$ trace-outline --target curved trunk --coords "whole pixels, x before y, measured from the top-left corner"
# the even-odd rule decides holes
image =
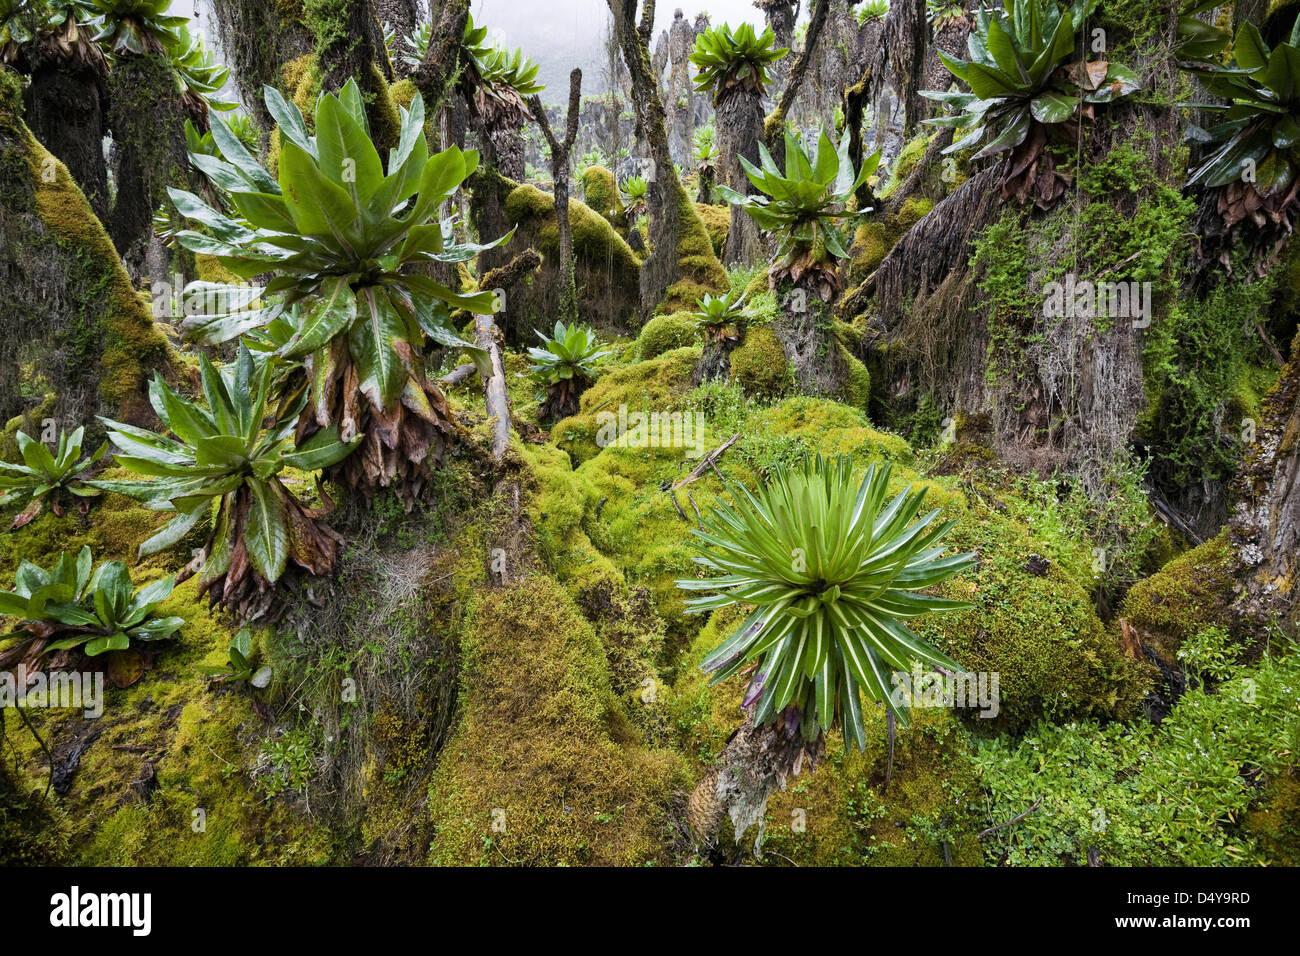
[[[760,95],[752,89],[737,89],[725,94],[717,109],[716,120],[722,183],[743,195],[753,191],[740,161],[742,157],[757,166],[759,162],[759,145],[762,135],[764,116]],[[752,264],[764,258],[764,245],[758,228],[751,217],[740,207],[732,205],[730,227],[722,259],[725,265]]]
[[[103,103],[105,92],[104,82],[98,72],[89,67],[77,68],[50,63],[36,69],[24,94],[25,114],[29,128],[41,143],[65,165],[82,190],[98,218],[105,220],[108,214],[108,183],[103,141],[106,131]]]

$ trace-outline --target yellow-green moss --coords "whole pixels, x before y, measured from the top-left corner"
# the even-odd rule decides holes
[[[1179,646],[1208,626],[1230,627],[1232,623],[1231,604],[1234,596],[1236,559],[1226,529],[1216,537],[1172,560],[1157,573],[1135,584],[1130,590],[1121,608],[1121,615],[1142,632],[1143,639],[1167,660],[1175,660]]]
[[[587,168],[581,176],[581,182],[585,204],[613,224],[620,224],[625,216],[618,185],[613,173],[604,166],[593,165]]]
[[[728,236],[730,225],[730,207],[725,205],[717,205],[701,203],[696,203],[695,208],[709,235],[715,255],[720,258],[723,254]]]
[[[81,308],[93,310],[93,316],[86,316],[76,334],[85,335],[88,328],[97,328],[97,354],[94,359],[100,403],[124,420],[140,420],[150,416],[146,397],[147,383],[155,370],[167,371],[173,364],[171,347],[152,320],[146,299],[135,290],[108,235],[65,166],[40,145],[23,126],[28,162],[35,191],[35,212],[88,283],[98,291],[94,302],[80,303]]]
[[[614,269],[617,275],[625,277],[639,277],[640,260],[608,221],[579,200],[571,197],[569,208],[575,255]],[[554,197],[531,185],[521,185],[511,191],[506,201],[506,215],[512,223],[517,225],[528,221],[543,221],[540,228],[541,253],[551,258],[558,254],[558,229],[554,222]]]
[[[617,415],[620,405],[626,405],[630,411],[668,411],[677,406],[679,398],[690,389],[695,365],[702,351],[696,347],[675,349],[651,360],[620,369],[603,376],[581,396],[579,414],[559,421],[551,430],[552,440],[571,455],[576,465],[586,461],[599,452],[596,442],[599,429],[598,412],[605,411]]]
[[[637,346],[639,357],[644,360],[653,358],[675,349],[692,346],[698,343],[697,327],[694,317],[688,313],[682,312],[669,315],[658,315],[649,320],[641,330],[637,340]]]
[[[770,398],[779,396],[789,390],[793,383],[793,374],[786,357],[783,346],[773,331],[768,326],[756,326],[748,329],[742,342],[730,355],[730,379],[741,386],[747,395],[758,398]]]
[[[842,357],[848,369],[846,378],[844,400],[846,404],[865,411],[869,408],[871,393],[871,379],[869,371],[863,363],[841,346]]]
[[[668,862],[672,794],[688,785],[685,765],[677,755],[645,746],[612,692],[601,642],[562,588],[550,577],[536,576],[518,584],[482,593],[475,603],[462,642],[462,720],[445,749],[429,788],[429,812],[435,834],[428,856],[433,865],[639,865]]]

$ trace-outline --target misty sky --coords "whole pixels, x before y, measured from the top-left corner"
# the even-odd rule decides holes
[[[562,100],[567,93],[567,74],[575,65],[584,68],[584,91],[596,92],[601,89],[601,42],[609,17],[606,0],[473,0],[471,10],[476,22],[485,25],[508,46],[521,48],[541,65],[541,77],[548,87],[546,99]],[[659,0],[656,9],[656,34],[670,26],[676,9],[680,7],[689,21],[698,13],[707,10],[714,24],[726,22],[734,26],[747,21],[761,26],[764,15],[748,0]]]

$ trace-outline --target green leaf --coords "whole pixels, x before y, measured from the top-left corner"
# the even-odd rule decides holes
[[[284,572],[289,552],[289,538],[283,504],[276,489],[271,482],[255,480],[247,481],[250,497],[245,541],[250,562],[260,575],[270,583],[276,583]]]

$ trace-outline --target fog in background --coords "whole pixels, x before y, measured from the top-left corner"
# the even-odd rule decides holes
[[[584,70],[584,93],[602,92],[605,88],[602,43],[610,16],[606,0],[473,0],[471,10],[476,23],[484,25],[507,46],[520,48],[540,65],[540,78],[548,85],[543,100],[561,102],[567,98],[568,74],[576,65]],[[659,34],[671,25],[675,10],[680,9],[691,23],[699,12],[706,11],[715,25],[725,22],[735,26],[745,21],[760,27],[764,22],[762,12],[754,7],[751,0],[684,0],[676,3],[659,0],[656,7],[655,35],[651,45],[652,53]]]

